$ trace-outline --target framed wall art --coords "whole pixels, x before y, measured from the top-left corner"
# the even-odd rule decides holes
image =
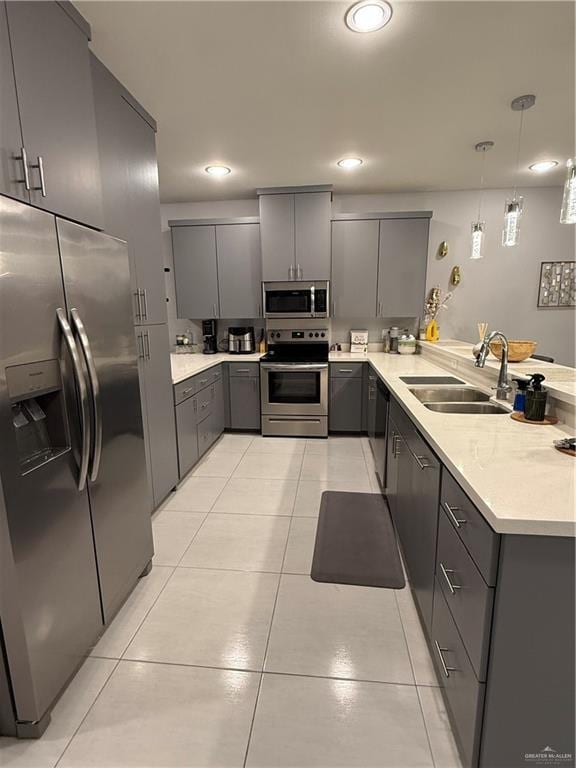
[[[537,307],[542,308],[576,308],[576,261],[559,261],[557,262],[541,262],[541,268]]]

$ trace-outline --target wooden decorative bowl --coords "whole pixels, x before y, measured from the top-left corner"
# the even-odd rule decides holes
[[[509,362],[520,362],[525,360],[531,356],[537,347],[537,342],[524,340],[508,340],[508,356]],[[490,343],[490,350],[497,359],[501,360],[502,352],[502,342],[499,340],[495,340]]]

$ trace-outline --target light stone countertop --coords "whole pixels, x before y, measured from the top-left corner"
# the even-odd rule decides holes
[[[514,421],[506,414],[494,415],[448,414],[429,411],[409,390],[409,386],[400,380],[401,375],[447,375],[447,368],[435,364],[423,355],[391,355],[379,352],[369,352],[365,355],[342,353],[330,353],[330,362],[367,361],[402,405],[426,440],[482,513],[493,529],[500,533],[575,537],[576,533],[576,511],[574,502],[576,459],[554,450],[552,440],[572,435],[573,431],[561,424],[554,426],[525,425]],[[261,355],[256,353],[251,355],[171,355],[174,384],[222,362],[246,361],[257,362]],[[460,367],[452,373],[466,382],[466,374]]]

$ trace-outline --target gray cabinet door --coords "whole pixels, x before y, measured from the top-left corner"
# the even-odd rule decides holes
[[[213,384],[213,394],[212,413],[211,413],[214,432],[214,439],[216,439],[224,432],[225,422],[224,393],[223,381],[222,377]]]
[[[238,377],[230,376],[229,380],[230,396],[230,424],[232,429],[256,430],[260,428],[261,415],[260,412],[260,397],[259,378],[253,377]]]
[[[138,289],[141,293],[141,301],[142,323],[147,324],[165,323],[167,318],[166,307],[166,296],[162,250],[159,188],[155,136],[154,130],[125,99],[121,98],[121,106],[126,134],[125,152],[129,161],[126,168],[128,199],[129,231],[129,247],[132,251],[135,265]]]
[[[352,221],[332,221],[332,271],[331,276],[332,316],[344,318],[376,318],[379,235],[379,220]]]
[[[198,460],[199,456],[197,421],[197,401],[196,397],[192,397],[175,407],[178,447],[178,457],[179,479],[182,479],[187,472],[191,469]]]
[[[170,362],[168,330],[166,325],[139,327],[136,332],[142,336],[140,351],[142,357],[141,374],[144,378],[148,431],[147,439],[152,477],[154,508],[158,505],[175,486],[178,480],[177,450],[173,391]]]
[[[386,483],[385,494],[391,514],[396,522],[397,508],[398,469],[398,462],[399,464],[397,449],[399,438],[399,433],[398,429],[393,421],[389,420],[388,424],[386,449],[387,453],[386,458]]]
[[[176,292],[177,314],[178,318],[205,319],[219,317],[216,245],[216,228],[211,226],[188,226],[172,228],[172,236],[174,263],[174,273]]]
[[[55,2],[8,2],[7,8],[16,84],[24,145],[27,149],[32,187],[31,203],[63,216],[98,228],[102,227],[101,193],[98,148],[88,45],[86,37],[66,12]],[[42,160],[46,194],[42,195],[40,169],[32,166],[38,165],[38,157]]]
[[[302,193],[294,195],[295,245],[296,278],[307,280],[330,280],[331,211],[331,192],[315,192],[313,193]]]
[[[387,219],[380,221],[380,234],[378,280],[378,317],[422,317],[425,296],[429,219]]]
[[[255,318],[261,316],[261,289],[262,273],[260,247],[260,224],[238,224],[236,225],[216,225],[216,241],[220,313],[220,318]]]
[[[330,377],[329,418],[329,431],[360,432],[362,427],[362,390],[363,382],[362,378],[336,377]]]
[[[267,281],[296,279],[295,268],[294,198],[293,194],[272,194],[260,196],[259,202],[260,218],[260,229],[262,256],[262,280]]]
[[[1,106],[0,115],[0,192],[22,200],[28,202],[29,195],[24,182],[23,160],[16,159],[21,155],[22,139],[11,52],[8,29],[5,3],[0,2],[0,102]]]
[[[98,59],[92,55],[91,62],[100,157],[104,219],[104,230],[127,241],[129,250],[134,319],[137,324],[157,324],[166,322],[166,306],[161,237],[160,210],[154,130],[124,98],[122,86]]]

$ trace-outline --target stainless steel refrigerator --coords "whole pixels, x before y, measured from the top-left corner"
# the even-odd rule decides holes
[[[24,737],[40,735],[48,722],[51,706],[152,559],[153,549],[135,338],[132,320],[127,244],[119,240],[0,195],[0,478],[4,504],[0,503],[0,733]]]

